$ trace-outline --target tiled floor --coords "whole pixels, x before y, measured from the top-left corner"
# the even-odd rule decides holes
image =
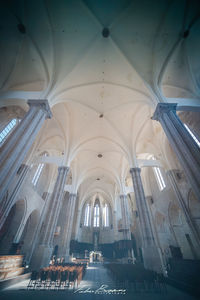
[[[115,299],[120,300],[162,300],[191,300],[196,298],[170,286],[167,286],[167,293],[147,293],[145,292],[137,293],[132,290],[128,290],[123,287],[115,286],[115,284],[108,272],[106,268],[101,264],[91,264],[87,269],[84,278],[78,288],[74,290],[71,289],[66,291],[38,291],[26,290],[26,287],[29,281],[25,281],[19,284],[12,286],[5,290],[1,292],[0,297],[1,300],[12,300],[16,299],[25,300],[23,299],[32,300],[49,299],[62,300],[66,299],[73,300],[111,300]]]

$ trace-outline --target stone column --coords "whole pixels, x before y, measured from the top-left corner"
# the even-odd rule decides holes
[[[68,167],[63,166],[58,168],[58,173],[56,181],[54,188],[49,205],[50,205],[50,212],[48,216],[47,214],[46,220],[46,224],[45,229],[41,243],[38,248],[38,258],[36,263],[34,264],[39,267],[43,267],[48,265],[52,254],[53,248],[53,240],[59,215],[63,200],[64,193],[64,189],[68,172],[69,172],[69,167]]]
[[[79,208],[77,211],[77,216],[76,229],[75,236],[75,240],[78,240],[79,232],[80,225],[81,219],[81,214],[82,212]]]
[[[168,176],[171,184],[176,196],[178,202],[180,207],[181,208],[184,215],[189,228],[190,228],[191,233],[192,233],[197,245],[198,249],[198,251],[196,251],[198,256],[200,255],[199,253],[200,243],[200,238],[199,233],[196,227],[194,222],[191,217],[190,213],[185,202],[183,198],[180,190],[178,186],[176,178],[176,174],[177,170],[169,170],[167,173]]]
[[[128,203],[127,195],[120,195],[121,208],[122,216],[123,238],[125,240],[131,240],[130,225],[130,223],[128,211],[128,205],[127,201]]]
[[[132,178],[134,190],[135,198],[138,214],[140,228],[142,241],[142,248],[144,263],[144,267],[147,269],[154,270],[158,272],[163,272],[161,256],[162,255],[160,250],[157,246],[155,240],[151,223],[150,218],[149,212],[145,196],[141,178],[141,169],[139,168],[131,168],[130,171]]]
[[[124,243],[123,241],[124,249],[124,255],[123,262],[126,263],[128,258],[133,258],[134,260],[134,254],[133,254],[131,237],[130,222],[128,210],[128,200],[127,195],[120,195],[121,208],[122,216],[122,223],[123,237]]]
[[[77,194],[70,194],[69,197],[67,206],[66,217],[66,221],[64,225],[64,229],[62,235],[61,247],[61,251],[59,253],[60,258],[64,256],[65,262],[69,262],[70,241],[71,239],[72,229],[74,218],[75,208],[77,196]]]
[[[177,115],[176,110],[177,104],[162,103],[158,103],[152,119],[160,122],[165,133],[173,149],[174,150],[187,177],[188,181],[191,185],[194,192],[200,201],[200,149]]]
[[[47,100],[27,100],[30,107],[29,110],[14,131],[3,145],[1,150],[0,159],[0,201],[1,201],[9,185],[13,179],[17,172],[33,142],[38,132],[42,126],[46,118],[51,118],[51,112]]]
[[[30,250],[27,254],[25,259],[28,264],[30,263],[32,256],[39,238],[41,229],[42,229],[42,225],[43,223],[48,210],[51,198],[51,194],[48,192],[44,193],[46,194],[44,200],[45,201],[40,217],[39,224],[38,222],[37,227],[34,233],[34,236],[32,240],[32,244],[31,245]]]
[[[114,237],[114,241],[116,241],[118,236],[118,228],[117,219],[116,210],[114,210],[113,213],[113,223]]]
[[[0,229],[1,229],[12,207],[15,201],[17,195],[23,183],[29,169],[29,166],[22,164],[20,168],[20,173],[18,177],[14,187],[12,190],[10,195],[5,194],[2,200],[0,208]]]

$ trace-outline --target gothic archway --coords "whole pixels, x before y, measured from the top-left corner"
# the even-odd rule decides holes
[[[0,232],[0,254],[2,255],[15,254],[17,250],[16,245],[13,245],[13,242],[18,229],[19,228],[25,214],[26,207],[25,202],[26,201],[22,199],[18,201],[12,206],[12,207]]]

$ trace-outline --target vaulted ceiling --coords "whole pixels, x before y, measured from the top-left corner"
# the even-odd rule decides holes
[[[177,102],[181,103],[199,101],[200,79],[200,38],[199,1],[167,0],[71,0],[48,0],[26,1],[3,1],[0,13],[1,56],[0,61],[0,102],[1,106],[17,104],[24,106],[27,99],[48,99],[53,113],[53,119],[48,121],[39,145],[41,151],[48,150],[51,155],[63,156],[62,163],[71,166],[76,187],[81,186],[83,196],[103,191],[110,197],[115,191],[116,184],[123,193],[123,184],[130,167],[136,164],[137,157],[143,153],[153,153],[158,157],[162,151],[160,140],[162,131],[158,123],[150,119],[158,101]]]

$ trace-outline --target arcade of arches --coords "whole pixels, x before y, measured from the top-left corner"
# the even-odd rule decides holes
[[[47,266],[53,255],[68,262],[87,257],[92,250],[100,253],[105,261],[116,261],[121,263],[144,264],[144,268],[165,274],[169,258],[196,261],[200,259],[200,70],[200,34],[199,1],[168,0],[160,1],[134,0],[96,1],[92,0],[30,1],[13,0],[1,2],[0,17],[1,46],[0,72],[0,199],[1,203],[0,224],[0,255],[21,253],[31,270]]]

